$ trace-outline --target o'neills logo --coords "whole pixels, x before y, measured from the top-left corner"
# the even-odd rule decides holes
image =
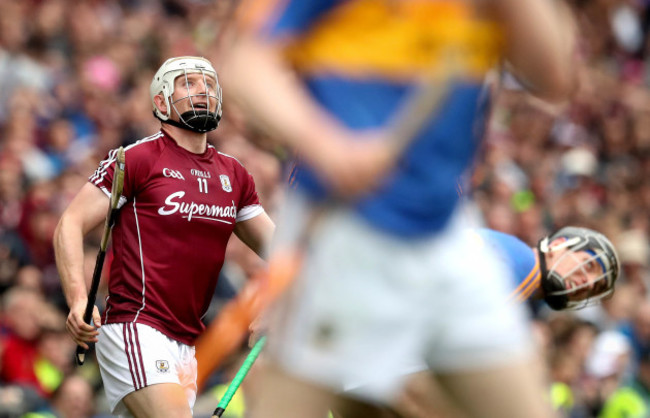
[[[198,177],[207,178],[211,178],[211,176],[209,172],[207,171],[195,170],[197,169],[191,169],[191,174]]]
[[[189,221],[193,218],[203,219],[231,224],[233,222],[221,218],[231,218],[233,221],[236,217],[237,209],[233,200],[231,206],[222,206],[202,204],[198,204],[192,201],[186,202],[181,200],[185,194],[182,190],[169,195],[165,200],[165,206],[158,208],[158,215],[168,216],[178,212]]]

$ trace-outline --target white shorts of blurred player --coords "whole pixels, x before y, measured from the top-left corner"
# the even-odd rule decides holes
[[[183,344],[171,339],[157,330],[147,325],[131,323],[104,324],[100,329],[96,352],[105,391],[112,415],[131,416],[122,401],[125,396],[134,391],[153,385],[163,383],[176,383],[184,388],[191,410],[195,402],[197,391],[196,381],[197,377],[197,368],[194,347]]]
[[[519,358],[530,358],[533,349],[525,310],[519,305],[504,303],[514,282],[509,271],[472,231],[478,225],[470,210],[460,209],[445,230],[427,239],[404,239],[382,233],[345,208],[334,208],[321,215],[312,232],[301,275],[271,313],[268,354],[285,371],[299,378],[326,385],[336,392],[343,390],[365,400],[387,402],[392,400],[408,375],[425,367],[441,372],[477,371],[509,364]],[[280,215],[274,249],[282,248],[296,236],[293,225],[299,225],[311,209],[296,192],[290,192]]]

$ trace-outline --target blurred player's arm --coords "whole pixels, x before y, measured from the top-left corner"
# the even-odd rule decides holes
[[[67,319],[66,328],[75,342],[79,345],[87,349],[87,342],[96,342],[97,332],[94,327],[85,323],[83,317],[88,298],[86,281],[84,275],[84,259],[83,246],[84,236],[91,230],[99,225],[105,219],[110,202],[102,191],[90,183],[86,183],[62,215],[54,234],[53,244],[55,252],[56,262],[63,290],[70,312]],[[99,314],[96,307],[93,313],[93,321],[96,327],[100,325]]]
[[[239,103],[251,119],[281,144],[298,153],[302,159],[314,167],[332,187],[344,194],[353,193],[366,187],[376,175],[379,166],[387,157],[385,148],[375,144],[359,144],[354,137],[358,135],[337,122],[315,102],[298,82],[279,53],[282,45],[259,38],[254,33],[241,30],[237,34],[236,42],[223,59],[221,77],[227,87],[224,92]]]
[[[556,103],[566,101],[575,88],[577,83],[574,58],[576,29],[569,7],[560,0],[491,0],[484,3],[483,7],[488,7],[487,13],[493,16],[504,28],[506,39],[506,58],[508,62],[508,68],[534,94],[544,100]]]
[[[341,193],[354,193],[372,186],[393,161],[394,157],[382,141],[354,141],[360,134],[350,130],[334,119],[317,104],[295,77],[282,57],[282,40],[265,38],[241,24],[235,32],[235,42],[223,58],[222,78],[227,88],[223,90],[237,101],[252,119],[281,143],[299,153],[302,159],[313,166],[331,186]],[[568,19],[551,0],[484,0],[480,5],[482,11],[497,21],[506,31],[507,58],[519,76],[529,84],[535,93],[546,100],[561,101],[568,96],[572,88],[571,42],[566,40],[571,31],[566,27]],[[379,139],[381,135],[371,134]]]
[[[245,221],[239,222],[236,224],[234,232],[239,239],[261,257],[265,258],[268,247],[275,229],[275,225],[265,211],[259,215]]]

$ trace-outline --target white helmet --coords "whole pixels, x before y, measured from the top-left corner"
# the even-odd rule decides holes
[[[209,60],[202,57],[183,56],[169,59],[163,63],[154,76],[150,86],[150,98],[154,115],[162,121],[186,129],[198,132],[206,132],[216,129],[222,115],[222,91],[219,85],[217,74]],[[206,75],[214,78],[216,82],[215,95],[209,94],[208,90],[203,94],[185,96],[173,102],[171,98],[174,92],[174,80],[181,75],[187,77],[187,73],[201,73],[205,81]],[[174,105],[181,100],[190,100],[192,110],[180,114]],[[154,102],[154,97],[159,94],[163,95],[167,109],[166,113],[161,112]],[[193,98],[205,97],[207,104],[207,109],[195,108]],[[169,119],[173,108],[179,115],[181,123]],[[210,112],[212,99],[217,102],[216,112]]]

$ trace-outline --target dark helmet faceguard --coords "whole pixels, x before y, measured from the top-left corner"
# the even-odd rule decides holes
[[[209,61],[201,57],[178,57],[167,60],[160,68],[154,77],[150,89],[150,96],[155,116],[163,122],[196,132],[203,133],[216,129],[222,116],[222,91],[219,85],[216,72]],[[209,89],[206,88],[205,93],[184,96],[172,102],[171,98],[174,91],[174,80],[181,75],[187,79],[187,73],[200,73],[203,78],[204,86],[208,86],[206,76],[214,78],[215,84],[214,93],[210,94]],[[155,104],[154,97],[158,94],[162,94],[167,104],[167,113],[162,113]],[[188,99],[192,109],[181,114],[176,107],[176,103]],[[179,115],[180,122],[175,121],[170,118],[172,110]],[[216,102],[216,109],[214,113],[210,111]],[[207,108],[202,108],[198,103],[205,103]]]
[[[544,292],[544,298],[550,307],[556,310],[577,309],[593,304],[606,297],[610,296],[614,291],[614,284],[619,275],[619,261],[614,246],[603,234],[586,228],[576,227],[564,227],[553,234],[541,239],[538,244],[542,288]],[[603,271],[597,278],[585,284],[567,289],[567,278],[590,262],[597,262]],[[569,257],[580,251],[584,251],[592,256],[577,265],[564,276],[553,270],[564,257]],[[546,254],[560,250],[567,250],[550,268],[546,265]],[[588,287],[592,287],[590,291],[583,296],[572,300],[571,295],[576,295]],[[550,247],[550,244],[558,238],[566,238],[565,241]]]

